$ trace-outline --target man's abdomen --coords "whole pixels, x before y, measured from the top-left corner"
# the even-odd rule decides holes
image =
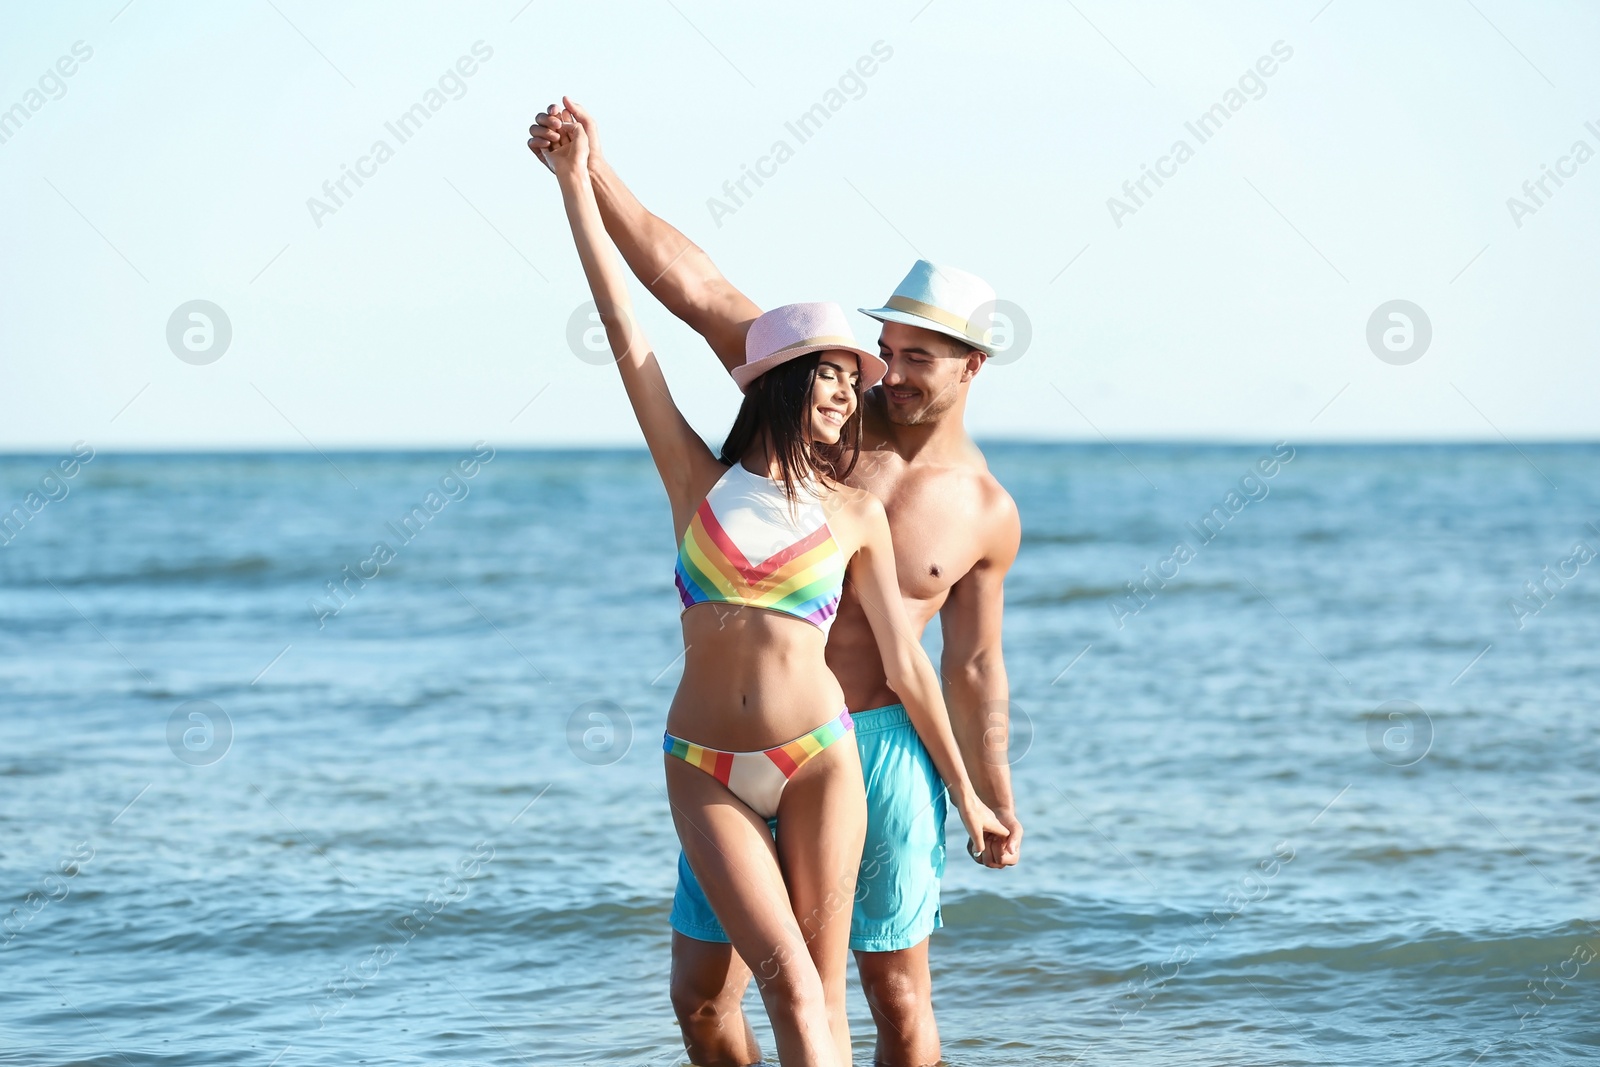
[[[900,697],[888,686],[876,637],[863,607],[847,586],[826,645],[826,662],[842,688],[846,707],[853,711],[875,708],[900,702]],[[904,599],[904,604],[914,630],[912,636],[918,640],[928,621],[937,610],[937,605]]]

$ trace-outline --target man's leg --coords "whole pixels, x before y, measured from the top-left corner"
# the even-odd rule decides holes
[[[742,1001],[752,974],[727,937],[684,854],[679,853],[678,874],[670,920],[672,928],[670,996],[691,1063],[705,1067],[754,1064],[761,1059],[759,1046],[742,1010]],[[776,820],[768,820],[769,832]]]
[[[705,1067],[741,1067],[761,1061],[757,1040],[742,1010],[742,1000],[752,974],[730,944],[697,940],[674,931],[672,937],[671,1000],[691,1063]]]
[[[868,825],[852,920],[851,942],[864,990],[877,1027],[875,1063],[893,1066],[938,1064],[941,1047],[932,1008],[928,948],[930,934],[942,924],[939,907],[939,882],[945,866],[944,826],[947,806],[942,782],[903,707],[894,705],[854,714],[866,785]]]
[[[931,979],[928,954],[929,940],[925,939],[910,948],[895,951],[855,953],[863,989],[877,1028],[874,1064],[883,1067],[927,1067],[938,1063],[941,1055],[937,1027],[931,1003]]]

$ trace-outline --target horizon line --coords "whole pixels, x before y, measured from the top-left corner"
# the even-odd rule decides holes
[[[351,445],[322,448],[258,445],[202,445],[96,446],[95,455],[153,456],[190,456],[211,455],[278,456],[442,454],[475,447],[475,442],[458,443],[378,444]],[[1600,437],[1557,437],[1510,439],[1428,437],[1424,438],[1279,438],[1300,447],[1363,448],[1419,447],[1426,448],[1488,448],[1501,449],[1598,446]],[[1077,438],[973,438],[982,448],[1067,448],[1170,447],[1219,448],[1260,447],[1265,437],[1141,437]],[[643,444],[585,443],[520,444],[501,446],[491,444],[497,453],[607,453],[649,455]],[[0,448],[0,459],[53,458],[63,445],[14,449]]]

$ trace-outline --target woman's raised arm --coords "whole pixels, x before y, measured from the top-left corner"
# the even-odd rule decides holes
[[[671,396],[655,354],[633,314],[622,271],[602,222],[587,168],[587,136],[582,126],[568,117],[560,144],[547,154],[557,176],[577,251],[630,401],[659,474],[677,513],[698,503],[690,497],[722,468],[709,448],[686,421]],[[545,146],[529,140],[529,148],[537,150]]]

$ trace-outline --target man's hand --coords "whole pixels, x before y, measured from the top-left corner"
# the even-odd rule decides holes
[[[528,137],[528,147],[541,156],[557,178],[567,182],[576,177],[586,180],[589,173],[589,137],[569,112],[563,112],[554,119],[563,124],[557,127],[561,134],[549,149],[541,149],[541,141]]]
[[[1015,865],[1020,861],[1020,847],[1024,831],[1023,827],[1013,811],[1005,810],[995,810],[994,815],[1009,831],[1009,836],[1001,837],[991,834],[985,835],[985,847],[979,859],[984,866],[997,869]]]
[[[552,104],[542,113],[536,117],[535,124],[529,129],[530,137],[529,146],[536,151],[551,151],[561,142],[561,130],[564,112],[568,122],[575,120],[583,129],[587,139],[589,166],[593,166],[600,159],[600,148],[597,124],[581,106],[564,96],[561,105]]]
[[[1005,839],[1006,828],[992,810],[977,797],[976,793],[969,791],[965,801],[956,800],[955,805],[969,836],[968,850],[973,859],[981,863],[983,855],[991,848],[999,848]],[[975,851],[973,843],[981,840],[983,847]]]

